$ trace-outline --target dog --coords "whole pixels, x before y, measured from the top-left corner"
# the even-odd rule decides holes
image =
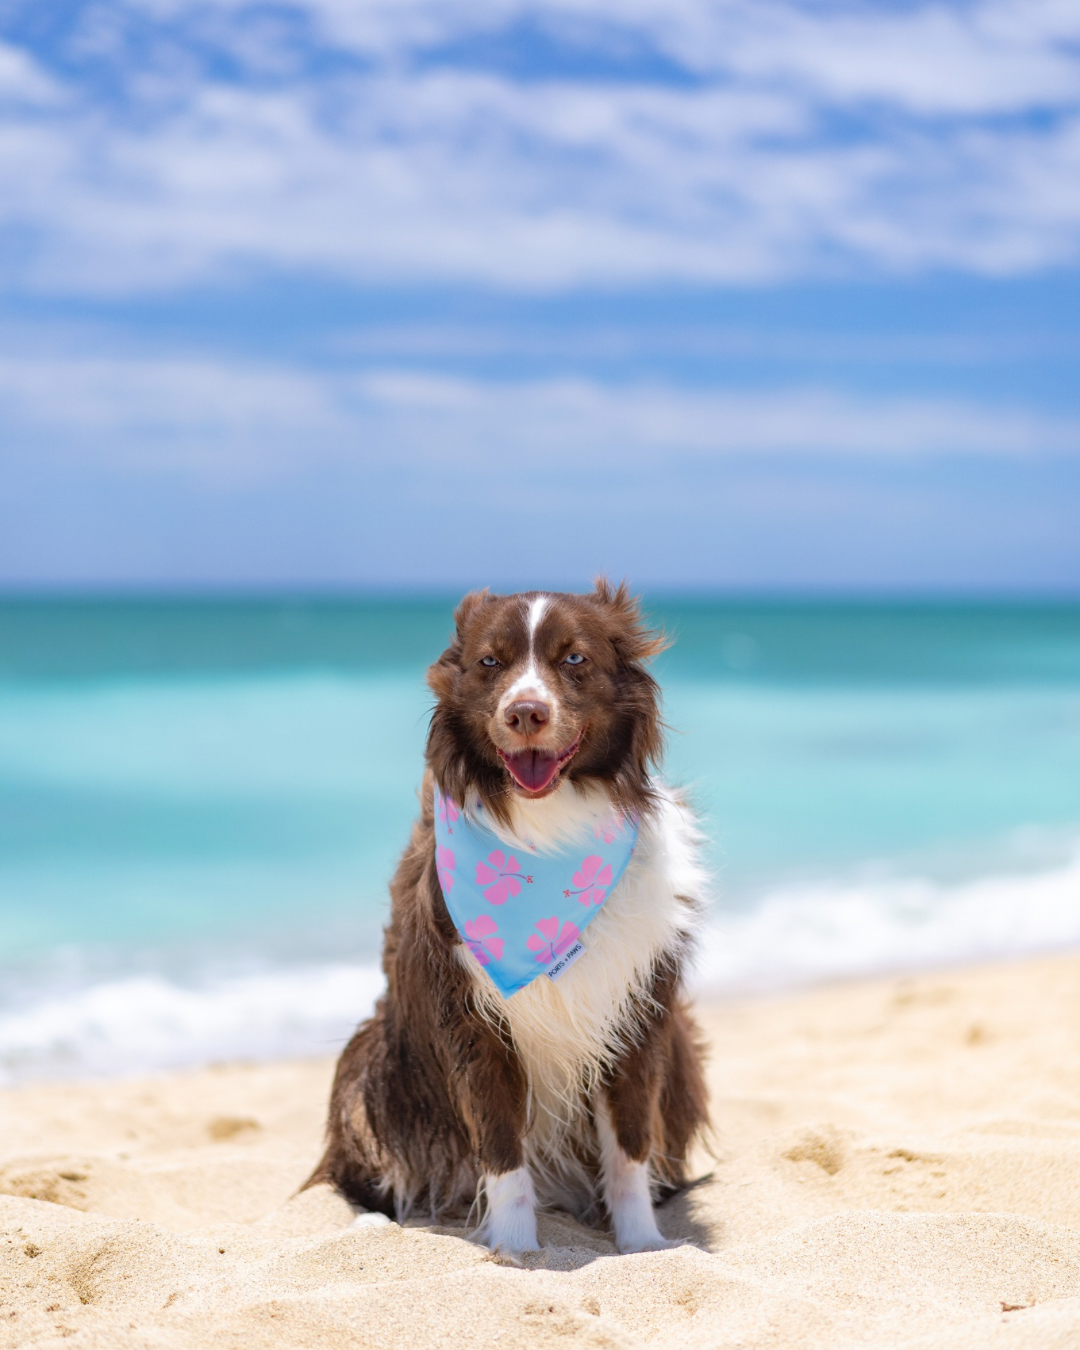
[[[467,594],[456,611],[454,639],[427,673],[435,701],[427,744],[420,814],[390,887],[392,902],[383,955],[387,990],[340,1055],[331,1095],[325,1154],[306,1184],[329,1183],[358,1207],[392,1217],[482,1214],[476,1235],[493,1250],[512,1255],[537,1248],[537,1205],[562,1208],[594,1226],[607,1215],[619,1252],[671,1247],[657,1225],[653,1201],[686,1187],[688,1151],[707,1126],[701,1042],[681,992],[682,974],[701,920],[703,887],[697,826],[682,799],[653,776],[663,746],[658,687],[646,664],[667,642],[645,626],[636,598],[600,579],[591,593]],[[534,894],[532,868],[555,872],[575,851],[590,850],[573,879],[587,884]],[[495,843],[487,860],[450,872],[470,829],[480,851]],[[511,921],[536,928],[526,947],[491,935]],[[476,876],[475,920],[452,916]],[[517,970],[500,966],[512,950]],[[614,865],[602,855],[622,848]]]

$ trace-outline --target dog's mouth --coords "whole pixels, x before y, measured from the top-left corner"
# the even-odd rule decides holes
[[[527,749],[510,753],[496,747],[499,755],[515,783],[521,790],[531,795],[543,794],[550,788],[558,776],[567,766],[580,747],[584,733],[584,727],[572,743],[562,750]]]

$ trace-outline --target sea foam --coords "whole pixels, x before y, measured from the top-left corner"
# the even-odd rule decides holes
[[[771,989],[821,980],[995,959],[1080,944],[1080,855],[1079,851],[1063,866],[1032,873],[992,875],[956,884],[917,878],[800,886],[777,889],[746,914],[717,915],[711,920],[692,976],[698,993],[705,995]]]
[[[273,968],[256,973],[222,975],[182,984],[151,972],[52,992],[41,1000],[0,1013],[0,1084],[45,1077],[130,1075],[154,1070],[220,1061],[334,1054],[341,1048],[357,1021],[369,1014],[384,982],[377,965],[336,963]]]

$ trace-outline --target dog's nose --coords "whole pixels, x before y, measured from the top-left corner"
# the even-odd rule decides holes
[[[550,720],[551,710],[547,703],[537,700],[518,700],[509,705],[505,710],[504,717],[506,724],[513,730],[521,734],[529,734],[541,730]]]

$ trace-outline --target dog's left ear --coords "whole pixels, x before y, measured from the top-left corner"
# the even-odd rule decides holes
[[[635,662],[643,661],[659,654],[671,645],[671,640],[661,631],[652,631],[642,618],[640,598],[632,595],[625,579],[615,589],[605,577],[601,576],[595,580],[593,597],[613,621],[612,640],[624,660]]]

